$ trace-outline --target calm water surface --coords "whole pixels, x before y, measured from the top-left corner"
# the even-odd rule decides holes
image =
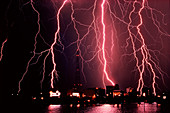
[[[47,113],[144,113],[142,112],[149,113],[161,113],[164,111],[161,111],[161,106],[160,106],[155,103],[152,104],[144,103],[139,104],[141,105],[137,104],[133,104],[121,106],[121,105],[118,106],[117,104],[113,105],[108,104],[104,104],[96,106],[97,105],[91,106],[78,106],[80,105],[75,106],[57,105],[50,105],[44,109],[44,112]]]
[[[157,103],[150,104],[148,103],[143,103],[143,101],[140,105],[136,103],[132,104],[123,105],[111,104],[107,104],[93,105],[89,106],[73,105],[31,105],[33,104],[29,105],[15,105],[5,106],[8,108],[3,110],[3,111],[7,111],[3,113],[170,113],[170,106],[165,104],[166,105],[157,105]]]

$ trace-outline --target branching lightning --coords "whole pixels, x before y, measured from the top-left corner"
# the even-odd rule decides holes
[[[132,45],[133,49],[133,53],[134,57],[136,60],[136,66],[140,76],[139,77],[138,85],[137,90],[138,91],[140,92],[140,95],[142,95],[142,90],[144,86],[144,82],[143,78],[145,70],[147,70],[151,73],[153,77],[152,82],[153,94],[156,95],[156,90],[155,86],[156,82],[155,80],[157,76],[155,70],[157,70],[160,75],[163,76],[162,73],[163,72],[154,60],[151,60],[155,58],[153,58],[150,53],[150,51],[153,52],[153,51],[148,49],[146,43],[145,44],[145,39],[141,31],[141,27],[143,24],[143,20],[142,11],[144,10],[146,2],[146,0],[142,0],[141,3],[136,0],[133,3],[133,8],[129,15],[129,19],[130,21],[128,25],[128,29],[129,35]],[[138,25],[134,27],[137,31],[137,35],[134,35],[130,28],[130,27],[132,23],[132,14],[135,13],[136,8],[135,4],[141,4],[141,7],[138,12],[137,10],[137,14],[139,17],[139,23]],[[141,44],[141,46],[137,50],[136,47],[137,45],[135,43],[134,38],[139,40]],[[140,53],[142,58],[140,62],[139,58],[137,56],[137,52],[139,55],[139,51]],[[153,17],[152,20],[154,21]],[[157,27],[159,28],[158,25]],[[141,64],[139,63],[141,62]]]
[[[59,36],[60,28],[60,19],[59,18],[60,12],[68,0],[65,0],[62,5],[59,9],[57,13],[57,32],[56,30],[54,41],[52,45],[51,46],[52,61],[53,63],[53,69],[51,73],[51,87],[54,88],[53,81],[54,79],[54,75],[58,76],[56,69],[55,57],[54,59],[55,55],[54,54],[54,46],[57,42],[57,37]]]
[[[93,1],[89,0],[89,4],[88,7],[79,7],[79,3],[84,1],[68,0],[63,0],[60,7],[57,1],[52,1],[53,5],[58,7],[55,17],[56,18],[57,26],[56,31],[53,38],[53,43],[51,44],[46,43],[44,39],[41,36],[41,32],[40,13],[34,5],[34,0],[30,0],[27,4],[31,5],[32,9],[37,15],[37,23],[38,27],[34,39],[34,48],[32,52],[32,56],[27,63],[25,71],[20,79],[18,89],[19,87],[18,94],[21,90],[21,83],[29,70],[29,66],[36,65],[40,58],[44,54],[42,79],[40,80],[41,88],[46,75],[46,61],[51,53],[52,69],[50,72],[51,77],[50,84],[51,88],[55,88],[54,82],[55,78],[58,79],[57,63],[55,59],[55,51],[58,46],[62,47],[62,51],[64,54],[64,50],[72,46],[76,46],[76,50],[75,52],[79,51],[81,67],[81,72],[84,78],[84,81],[87,82],[85,69],[87,69],[86,64],[91,68],[94,63],[98,65],[95,70],[102,74],[102,78],[100,75],[97,76],[103,79],[104,88],[106,85],[105,79],[114,86],[116,84],[110,79],[113,78],[114,80],[115,75],[111,66],[113,64],[120,65],[115,63],[115,56],[120,54],[121,58],[130,57],[133,66],[137,76],[138,77],[137,90],[142,96],[142,90],[146,83],[145,81],[146,73],[149,73],[149,75],[152,79],[149,88],[151,85],[153,94],[156,95],[156,92],[159,88],[157,82],[156,84],[157,79],[161,79],[165,85],[164,76],[168,74],[161,68],[158,55],[155,53],[157,52],[161,53],[160,49],[156,49],[152,47],[157,40],[161,40],[162,36],[170,37],[170,34],[164,28],[167,24],[164,22],[165,14],[158,10],[149,6],[148,0],[112,0],[95,0]],[[69,8],[70,12],[68,13],[70,22],[63,33],[61,29],[62,27],[62,13],[61,11],[65,8]],[[47,49],[37,52],[37,38],[41,37],[45,43],[45,44],[49,46]],[[152,26],[157,31],[158,39],[156,39],[152,36],[153,32],[146,26],[146,20],[148,19]],[[61,41],[68,41],[64,37],[68,30],[72,32],[69,38],[73,38],[72,42],[66,44]],[[7,39],[2,43],[0,61],[2,60],[3,54],[3,48],[7,40]],[[86,14],[89,20],[79,17],[81,15],[80,12]],[[152,40],[153,44],[149,44],[148,40]],[[162,20],[159,20],[158,16],[161,16]],[[68,3],[67,7],[66,6],[67,2]]]
[[[34,57],[35,57],[36,51],[37,38],[40,32],[40,22],[39,24],[40,20],[40,12],[39,14],[38,10],[36,10],[33,4],[34,4],[34,1],[32,0],[30,0],[30,4],[31,4],[33,10],[37,13],[38,17],[37,22],[38,26],[38,30],[34,38],[34,43],[35,41],[34,46],[33,55],[32,56],[28,62],[26,68],[26,70],[23,75],[19,82],[19,84],[18,89],[19,87],[18,94],[21,90],[21,83],[23,80],[28,71],[30,64]]]
[[[53,85],[54,78],[54,74],[57,78],[58,75],[56,69],[55,57],[54,52],[54,46],[57,42],[57,37],[59,36],[60,28],[60,22],[59,17],[61,9],[63,8],[67,1],[68,0],[65,0],[62,5],[58,11],[57,16],[57,32],[56,30],[54,41],[50,47],[50,49],[45,50],[40,53],[38,58],[36,62],[32,64],[36,64],[37,63],[40,56],[42,56],[43,53],[48,52],[44,59],[43,68],[43,76],[41,82],[40,80],[41,86],[42,89],[42,84],[44,80],[45,74],[45,68],[46,60],[50,53],[51,51],[52,57],[53,69],[51,73],[51,88],[54,88],[54,83]],[[38,17],[37,23],[38,25],[38,31],[35,36],[35,41],[34,46],[33,55],[29,61],[28,61],[27,65],[26,70],[21,79],[19,82],[19,88],[18,93],[20,92],[21,88],[21,83],[23,80],[28,71],[28,69],[32,60],[33,60],[36,54],[37,54],[36,51],[37,38],[40,32],[40,12],[39,14],[38,10],[36,10],[33,4],[33,0],[30,1],[30,2],[33,10],[37,13]]]

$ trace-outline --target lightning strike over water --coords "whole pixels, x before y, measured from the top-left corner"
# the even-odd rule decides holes
[[[84,78],[85,84],[95,80],[98,85],[103,82],[104,87],[109,84],[113,86],[121,80],[124,85],[124,81],[119,79],[134,79],[130,82],[130,86],[136,87],[137,91],[142,95],[142,88],[147,87],[152,88],[152,93],[156,96],[160,84],[166,85],[166,81],[163,77],[168,77],[167,69],[162,68],[167,66],[162,61],[165,57],[169,57],[168,54],[164,55],[168,50],[168,46],[164,46],[164,42],[169,41],[170,35],[168,29],[169,25],[168,20],[168,14],[164,14],[162,10],[150,7],[152,1],[144,0],[89,0],[88,4],[86,0],[62,0],[54,1],[56,0],[45,1],[52,5],[55,12],[52,17],[45,17],[40,20],[40,16],[44,15],[48,12],[44,12],[43,8],[49,7],[38,1],[31,0],[23,5],[21,9],[29,5],[30,5],[33,12],[36,16],[36,32],[34,35],[34,48],[31,53],[31,57],[27,63],[26,68],[20,80],[19,79],[18,94],[21,90],[21,84],[23,80],[28,73],[30,66],[37,65],[41,62],[40,80],[41,90],[43,89],[43,82],[47,79],[49,80],[46,73],[50,70],[50,86],[53,90],[55,87],[55,79],[59,80],[58,66],[63,68],[60,63],[64,60],[68,62],[63,65],[72,65],[70,66],[65,66],[61,75],[61,77],[64,72],[68,77],[73,78],[74,74],[69,74],[73,72],[75,63],[73,59],[75,59],[75,53],[79,52],[81,74]],[[49,31],[45,24],[49,22],[55,22],[55,28],[53,28],[54,32]],[[8,39],[2,42],[0,61],[2,60],[4,46]],[[59,54],[65,57],[61,61],[58,57]],[[45,32],[50,32],[49,34],[50,40],[48,37],[48,33]],[[42,33],[44,29],[45,33]],[[43,44],[40,43],[42,40]]]
[[[136,0],[133,3],[133,10],[130,12],[129,17],[130,22],[129,22],[128,26],[128,30],[131,42],[133,47],[133,51],[134,57],[136,60],[136,66],[140,76],[139,77],[138,85],[137,90],[138,91],[140,91],[140,95],[142,95],[142,90],[145,84],[143,79],[145,70],[147,69],[151,74],[153,76],[152,83],[153,93],[156,97],[156,91],[155,87],[156,81],[155,82],[156,77],[156,73],[155,70],[157,70],[159,74],[161,74],[162,77],[162,71],[153,59],[155,59],[151,56],[150,51],[152,52],[152,50],[149,50],[147,47],[146,42],[145,44],[145,39],[141,31],[141,27],[143,24],[143,18],[142,11],[144,10],[146,2],[146,0],[142,0],[141,3]],[[132,15],[133,13],[137,13],[137,14],[139,17],[139,23],[135,28],[137,31],[137,35],[133,36],[132,36],[133,34],[131,30],[130,31],[130,26],[132,23]],[[142,45],[138,48],[140,49],[136,49],[137,44],[136,46],[134,39],[132,38],[135,38],[139,40],[141,44]],[[136,8],[135,4],[140,4],[141,6],[141,8],[136,12],[135,12]],[[138,53],[140,52],[142,58],[141,61],[139,60],[141,58],[137,57],[137,53]],[[155,65],[155,69],[154,67]],[[140,63],[141,62],[141,65]]]
[[[104,6],[106,2],[106,0],[103,0],[102,4],[101,5],[101,13],[102,11],[101,17],[101,21],[103,28],[102,36],[103,34],[102,38],[103,36],[102,50],[104,63],[104,67],[103,70],[104,74],[109,82],[112,82],[110,83],[114,86],[115,85],[111,79],[110,79],[108,74],[107,71],[106,66],[107,68],[107,62],[105,52],[105,47],[106,35],[106,31],[104,19],[104,8],[105,10]],[[105,87],[105,84],[104,85]]]
[[[18,92],[19,94],[21,90],[21,83],[23,80],[28,71],[30,64],[34,57],[35,57],[36,51],[37,38],[40,32],[40,12],[39,14],[38,10],[36,10],[33,4],[34,4],[34,1],[32,0],[30,0],[30,3],[33,10],[37,13],[38,17],[37,22],[38,26],[38,30],[34,38],[34,49],[32,53],[33,53],[32,57],[30,59],[27,64],[26,69],[26,70],[22,76],[21,80],[20,78],[18,89],[19,87]]]
[[[142,89],[144,84],[143,82],[143,78],[142,75],[143,77],[144,68],[145,68],[144,64],[146,63],[150,67],[153,74],[153,93],[156,97],[155,86],[154,87],[155,82],[155,72],[153,70],[151,63],[148,62],[148,53],[149,55],[147,47],[145,44],[145,41],[143,36],[141,32],[141,29],[140,28],[143,23],[143,21],[142,17],[141,12],[144,8],[145,0],[143,0],[141,4],[142,4],[142,6],[139,11],[138,14],[140,18],[139,17],[140,21],[140,22],[137,26],[137,30],[140,37],[142,41],[142,45],[140,49],[141,49],[142,57],[143,57],[142,60],[142,70],[140,74],[140,77],[138,86],[137,90],[138,92],[140,87],[140,83],[142,80],[142,84],[140,92],[141,96],[142,94]],[[135,0],[134,4],[136,2]]]
[[[54,88],[53,82],[54,78],[54,75],[58,77],[58,76],[56,69],[56,65],[55,60],[54,56],[55,58],[54,51],[54,46],[57,42],[57,37],[59,36],[60,28],[60,22],[59,15],[60,17],[60,12],[68,0],[65,0],[59,9],[57,13],[57,32],[56,30],[54,41],[52,45],[51,46],[52,59],[53,65],[53,69],[51,73],[51,87]]]

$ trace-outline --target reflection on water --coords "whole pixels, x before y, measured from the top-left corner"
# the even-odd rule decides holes
[[[124,105],[118,104],[120,105],[114,104],[115,105],[109,104],[104,104],[96,106],[96,105],[91,106],[71,105],[72,106],[66,105],[49,105],[47,109],[46,108],[45,113],[123,113],[121,112],[126,113],[143,113],[141,112],[150,113],[157,113],[161,112],[161,107],[155,103],[151,104],[147,103],[142,103],[140,104],[136,104]]]
[[[118,107],[114,107],[114,105],[104,104],[104,105],[93,107],[92,106],[90,110],[89,108],[83,112],[87,113],[121,113],[121,111]]]
[[[145,103],[144,102],[139,105],[138,106],[138,111],[142,111],[141,112],[143,111],[148,112],[155,112],[160,111],[160,104],[158,104],[155,102],[151,104]]]
[[[50,105],[49,104],[47,113],[59,113],[60,112],[62,107],[60,106],[62,105]]]

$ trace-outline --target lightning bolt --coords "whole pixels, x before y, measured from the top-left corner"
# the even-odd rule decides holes
[[[51,73],[51,88],[54,88],[54,82],[53,84],[54,78],[54,74],[57,78],[58,76],[56,69],[55,57],[54,52],[54,46],[57,42],[57,37],[59,36],[60,28],[60,18],[59,20],[60,13],[62,9],[68,0],[65,0],[59,9],[57,13],[57,30],[55,34],[54,42],[52,44],[50,49],[51,51],[52,57],[53,69]]]
[[[34,46],[33,55],[28,62],[26,68],[26,70],[23,75],[19,82],[19,87],[18,94],[21,90],[21,83],[23,80],[28,71],[30,65],[36,64],[41,56],[42,56],[42,54],[47,52],[47,53],[44,59],[43,66],[43,76],[40,82],[41,84],[41,90],[42,88],[42,84],[44,80],[45,74],[45,70],[46,60],[50,53],[52,54],[52,57],[53,69],[51,73],[51,88],[54,88],[54,82],[53,84],[54,78],[54,76],[58,77],[58,75],[56,69],[55,57],[54,52],[54,48],[55,44],[57,44],[57,39],[58,35],[60,38],[59,34],[60,30],[60,20],[59,18],[60,12],[68,0],[65,0],[62,5],[59,9],[57,13],[57,32],[56,30],[54,41],[50,47],[50,49],[45,50],[40,53],[36,53],[37,38],[39,34],[40,36],[43,40],[45,43],[45,44],[49,45],[49,44],[45,42],[45,40],[41,37],[40,32],[40,12],[39,14],[38,10],[36,10],[33,4],[34,3],[33,0],[31,0],[30,3],[32,7],[33,10],[37,13],[38,17],[37,22],[38,26],[38,30],[35,36],[34,41],[35,41]],[[32,60],[34,59],[35,55],[39,55],[36,61],[37,62],[35,62],[31,64]],[[58,40],[61,44],[61,45],[63,44],[59,41],[61,40],[59,38]]]
[[[141,84],[141,90],[140,91],[142,91],[143,86],[144,84],[143,79],[144,65],[144,58],[142,61],[142,71],[141,68],[139,65],[139,60],[136,53],[137,52],[135,47],[135,43],[133,38],[132,33],[130,29],[130,26],[132,22],[132,17],[131,19],[132,14],[135,10],[135,5],[136,1],[134,2],[133,3],[133,9],[130,13],[129,15],[129,19],[130,21],[128,25],[128,30],[132,45],[134,53],[133,51],[133,53],[136,60],[136,66],[140,74],[140,78],[139,79],[137,91],[139,91],[139,90]],[[140,31],[140,30],[137,32],[141,34]],[[143,92],[139,92],[141,93]],[[142,8],[141,9],[142,11]]]
[[[103,29],[101,30],[103,30],[102,35],[103,40],[102,47],[102,51],[104,63],[103,71],[105,76],[110,83],[114,86],[115,85],[111,79],[109,77],[106,67],[107,67],[107,63],[105,51],[105,47],[106,35],[106,31],[104,19],[104,6],[106,2],[106,0],[103,0],[102,4],[101,5],[101,21]],[[105,84],[104,85],[105,87]]]
[[[105,31],[104,14],[104,5],[105,1],[103,1],[102,5],[101,3],[102,14],[101,19],[102,17],[101,23],[102,21],[103,30],[103,34],[102,32],[103,38],[103,42],[104,43],[100,44],[98,36],[99,29],[96,22],[95,10],[96,8],[97,0],[95,0],[93,5],[92,16],[93,18],[90,24],[88,25],[86,25],[76,20],[76,18],[74,16],[75,11],[74,8],[72,1],[71,3],[71,7],[72,11],[71,15],[71,19],[73,23],[74,28],[77,35],[77,40],[69,45],[68,47],[76,43],[77,45],[77,49],[80,53],[82,72],[85,80],[86,82],[86,78],[84,74],[83,69],[84,64],[82,63],[88,63],[92,61],[95,57],[97,55],[98,55],[98,59],[103,66],[103,73],[105,74],[103,74],[112,85],[114,85],[113,81],[110,79],[106,68],[107,67],[107,63],[105,50]],[[95,51],[92,57],[88,59],[84,59],[84,58],[81,53],[80,44],[82,47],[82,41],[85,40],[88,35],[89,35],[90,31],[90,30],[92,27],[94,31],[96,36],[95,35],[96,40],[96,44],[97,44]],[[87,31],[80,39],[80,35],[79,31],[76,26],[76,22],[77,23],[82,26],[87,27]],[[100,52],[102,52],[103,57],[101,59],[100,56]],[[81,10],[90,10],[88,9],[78,9]],[[104,79],[103,77],[103,83],[105,87]],[[99,46],[102,45],[102,47]],[[103,59],[103,63],[102,61]]]
[[[38,19],[37,20],[38,30],[35,36],[34,40],[35,44],[34,42],[34,48],[32,53],[33,53],[32,57],[30,59],[27,64],[26,69],[23,75],[22,76],[22,77],[19,82],[18,90],[18,94],[21,90],[21,83],[23,80],[28,71],[29,67],[31,62],[35,56],[36,52],[37,38],[40,32],[40,22],[39,24],[40,20],[40,12],[39,14],[38,9],[37,11],[33,4],[35,2],[32,0],[30,0],[30,3],[33,10],[37,13]]]
[[[161,79],[157,76],[159,75],[161,76],[163,84],[165,84],[163,76],[168,74],[160,68],[159,59],[155,52],[161,53],[160,52],[159,50],[152,50],[150,47],[148,50],[148,45],[146,44],[146,40],[145,40],[147,37],[143,35],[142,28],[144,28],[149,35],[155,41],[145,26],[143,18],[144,18],[143,12],[146,11],[147,15],[144,16],[152,20],[153,24],[159,33],[161,34],[159,38],[162,36],[166,36],[168,37],[170,36],[166,30],[160,24],[167,25],[164,21],[165,16],[167,16],[160,11],[150,7],[147,0],[143,0],[137,1],[139,0],[121,2],[117,0],[113,3],[117,3],[118,6],[120,10],[120,13],[121,17],[118,16],[116,11],[110,5],[109,1],[107,1],[108,6],[109,8],[109,12],[111,16],[112,20],[116,20],[127,26],[127,30],[130,37],[126,39],[126,43],[125,50],[127,51],[129,46],[132,45],[133,54],[125,54],[121,56],[129,56],[133,55],[134,58],[136,62],[136,68],[139,74],[139,78],[138,82],[137,91],[139,91],[141,95],[142,94],[142,90],[145,84],[144,82],[144,78],[145,72],[149,71],[150,76],[152,76],[152,84],[153,94],[156,95],[156,85],[159,90],[158,84],[156,83],[156,79]],[[158,18],[157,14],[161,16],[162,16],[162,21],[160,22],[159,23]],[[129,21],[127,21],[126,16],[128,16]],[[128,10],[131,9],[131,10],[128,14],[127,10]],[[137,26],[135,22],[135,21],[138,21]],[[122,33],[124,35],[126,31]]]
[[[88,35],[89,31],[89,30],[91,26],[88,27],[88,31],[87,32],[83,37],[84,38],[80,38],[80,34],[78,29],[77,28],[76,23],[78,23],[84,26],[86,26],[86,25],[81,23],[75,19],[74,14],[75,13],[74,6],[72,2],[73,1],[70,1],[71,5],[71,9],[72,11],[71,16],[71,20],[73,24],[73,26],[77,36],[77,40],[69,45],[70,46],[76,43],[77,48],[76,52],[79,51],[79,56],[81,60],[80,59],[81,65],[81,71],[84,78],[85,82],[87,82],[83,69],[84,69],[84,63],[85,59],[83,58],[82,53],[80,47],[81,44],[83,39]]]
[[[139,1],[135,0],[133,3],[133,8],[129,15],[129,19],[130,21],[128,25],[128,30],[129,34],[133,49],[133,53],[134,57],[136,60],[136,66],[140,76],[139,77],[138,85],[137,90],[138,91],[140,92],[140,95],[142,95],[142,90],[144,86],[144,81],[143,79],[144,73],[146,69],[151,73],[153,77],[152,78],[152,82],[153,94],[156,95],[156,90],[155,86],[156,82],[155,79],[159,77],[157,76],[156,75],[156,71],[154,70],[157,70],[162,77],[164,75],[161,73],[164,73],[154,60],[151,60],[155,58],[153,58],[150,53],[150,51],[153,52],[152,50],[149,50],[145,42],[145,39],[141,31],[141,27],[143,24],[143,20],[142,11],[144,10],[146,2],[146,0],[142,0],[141,3]],[[138,12],[137,10],[137,15],[139,16],[139,23],[138,25],[134,27],[137,31],[137,35],[134,35],[131,30],[132,26],[131,27],[132,21],[132,14],[136,13],[135,11],[136,9],[136,4],[141,4],[141,7]],[[138,49],[136,49],[136,45],[134,39],[134,38],[139,40],[141,44],[140,48]],[[139,59],[137,55],[137,52],[139,55],[139,51],[142,57],[142,58],[140,62]],[[158,28],[160,28],[157,25],[155,26]],[[154,19],[152,17],[152,19],[154,23]],[[162,33],[160,30],[159,31]],[[141,65],[140,63],[141,61]]]
[[[101,66],[102,65],[103,84],[105,87],[105,80],[109,81],[114,87],[115,83],[111,79],[109,74],[111,73],[109,62],[110,58],[112,63],[114,62],[113,58],[114,54],[114,44],[115,44],[114,40],[119,40],[119,36],[126,34],[129,36],[124,39],[126,44],[124,48],[125,48],[126,52],[121,56],[129,56],[134,58],[135,62],[135,69],[139,76],[138,80],[137,89],[142,95],[142,90],[146,83],[144,82],[145,72],[149,72],[149,73],[152,78],[152,84],[153,94],[156,95],[156,88],[158,88],[158,84],[156,84],[156,79],[159,79],[158,75],[159,75],[163,78],[164,74],[167,75],[160,67],[158,56],[157,56],[155,52],[160,50],[152,50],[147,44],[147,36],[143,32],[143,27],[148,34],[149,32],[145,26],[144,16],[149,18],[161,36],[165,36],[170,37],[170,36],[163,27],[161,27],[161,22],[158,21],[156,13],[157,14],[161,15],[164,19],[165,15],[160,11],[150,7],[147,0],[137,0],[129,1],[125,0],[121,1],[117,0],[112,1],[106,0],[102,0],[100,5],[97,4],[101,1],[95,0],[90,8],[76,8],[79,6],[74,6],[74,3],[80,2],[79,1],[67,0],[63,0],[62,5],[58,9],[56,14],[57,28],[54,39],[52,44],[47,44],[40,34],[40,14],[34,6],[33,0],[30,0],[30,5],[31,3],[32,8],[36,13],[38,17],[37,21],[38,29],[34,38],[34,48],[32,53],[33,55],[29,60],[27,64],[26,69],[19,83],[19,87],[18,94],[21,89],[21,83],[28,71],[30,65],[33,65],[37,63],[42,54],[46,54],[44,58],[42,78],[40,82],[42,90],[42,85],[44,80],[46,67],[46,60],[50,54],[52,55],[51,59],[52,59],[53,68],[50,74],[51,76],[51,88],[54,88],[54,82],[55,76],[58,80],[58,73],[56,69],[55,52],[55,45],[61,46],[64,52],[65,46],[68,48],[75,44],[77,48],[76,51],[78,51],[81,59],[81,70],[86,82],[86,77],[84,71],[84,65],[86,64],[91,65],[89,64],[97,59]],[[61,28],[61,21],[60,19],[61,11],[65,6],[68,1],[69,1],[71,10],[70,17],[70,22],[65,30],[63,37],[60,36]],[[69,26],[73,27],[76,36],[76,40],[67,45],[62,44],[61,38],[64,38],[65,34],[69,28]],[[91,18],[89,24],[85,24],[77,19],[76,15],[79,13],[75,11],[88,11],[91,13],[92,21]],[[38,53],[36,53],[37,37],[39,36],[42,38],[45,44],[49,45],[49,48]],[[119,35],[117,30],[115,24],[124,25],[125,32],[123,29]],[[6,44],[7,38],[2,44],[0,62],[2,59],[2,53],[5,42]],[[106,42],[111,40],[110,45],[111,56],[107,47],[108,45]],[[86,45],[86,41],[90,36],[91,43]],[[128,47],[132,47],[131,53],[127,53]],[[36,61],[32,62],[36,55],[39,55]],[[107,25],[109,18],[112,24],[112,25]],[[142,15],[145,10],[148,15]],[[88,54],[92,55],[86,58],[87,53]],[[100,14],[97,12],[99,7],[100,11]],[[112,2],[116,5],[111,6]],[[55,7],[56,4],[52,1]],[[107,13],[106,12],[106,10],[110,11]],[[113,27],[109,30],[110,26]],[[83,34],[80,33],[84,30]],[[112,36],[108,36],[109,33]],[[87,50],[90,48],[90,51]],[[107,14],[111,14],[108,16]],[[118,12],[117,7],[119,10]]]
[[[145,67],[145,63],[150,66],[151,69],[154,76],[153,79],[153,86],[154,92],[153,90],[154,95],[156,95],[154,83],[155,83],[155,78],[154,80],[155,76],[155,73],[152,67],[152,66],[148,61],[148,53],[149,55],[148,51],[147,46],[146,46],[144,38],[141,32],[141,29],[140,28],[143,23],[143,21],[141,13],[144,8],[145,0],[142,0],[142,5],[141,3],[142,6],[139,11],[138,14],[140,18],[139,17],[140,21],[140,22],[137,26],[137,31],[142,41],[142,46],[140,48],[143,59],[142,57],[142,70],[138,72],[140,72],[140,76],[139,83],[137,89],[138,92],[140,87],[140,82],[142,82],[142,85],[140,90],[140,94],[142,94],[142,89],[144,84],[143,81],[143,76],[142,78]],[[134,8],[134,6],[137,1],[135,1],[133,6]],[[139,69],[139,68],[137,65],[138,69]]]
[[[3,43],[2,43],[0,56],[0,61],[2,61],[3,55],[3,50],[4,46],[8,39],[5,39]]]

